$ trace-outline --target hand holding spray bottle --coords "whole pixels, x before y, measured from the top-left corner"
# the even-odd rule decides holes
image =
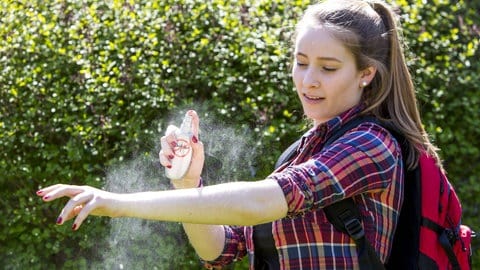
[[[192,117],[187,113],[185,116],[179,129],[175,131],[176,143],[173,149],[174,157],[171,161],[172,165],[171,168],[165,167],[166,176],[172,180],[176,180],[181,179],[184,177],[190,166],[192,157],[192,148],[190,144],[191,137],[193,136],[192,125]]]

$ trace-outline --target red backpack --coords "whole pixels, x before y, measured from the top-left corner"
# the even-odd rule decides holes
[[[471,269],[471,252],[470,245],[472,234],[471,228],[461,224],[461,218],[462,210],[460,202],[454,189],[443,172],[438,168],[434,159],[424,154],[420,156],[419,164],[420,170],[421,218],[419,240],[419,261],[420,269]]]
[[[399,221],[394,237],[392,250],[388,261],[384,266],[381,262],[372,246],[365,237],[359,211],[352,199],[348,198],[324,208],[326,215],[335,228],[350,235],[357,245],[361,270],[393,269],[406,270],[414,269],[425,270],[448,270],[452,269],[461,270],[470,270],[472,253],[471,246],[471,239],[475,234],[469,227],[461,224],[462,207],[458,197],[453,187],[442,170],[437,165],[435,159],[425,153],[420,156],[418,166],[412,170],[405,169],[405,182],[404,201],[400,214]],[[401,145],[405,154],[407,142],[401,134],[372,117],[363,116],[350,120],[333,133],[324,146],[329,145],[346,133],[364,122],[374,122],[388,129]],[[276,165],[287,162],[293,155],[296,148],[292,145],[282,155]]]

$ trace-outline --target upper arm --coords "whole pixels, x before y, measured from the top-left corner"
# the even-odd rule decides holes
[[[390,133],[378,125],[371,123],[365,123],[349,132],[302,163],[288,167],[284,171],[271,175],[273,179],[277,180],[283,191],[288,205],[290,215],[294,215],[305,211],[323,207],[337,201],[365,192],[380,192],[386,189],[391,183],[398,165],[401,161],[400,150],[398,144]]]

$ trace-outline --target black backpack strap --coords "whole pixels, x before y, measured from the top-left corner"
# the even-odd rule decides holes
[[[328,206],[323,209],[328,219],[334,226],[338,230],[347,233],[355,241],[357,248],[359,258],[358,258],[361,270],[384,270],[385,268],[375,251],[373,247],[366,238],[365,235],[364,229],[361,223],[361,216],[358,208],[352,198],[348,198]],[[343,125],[330,136],[325,144],[325,146],[329,145],[354,128],[365,122],[369,122],[380,123],[377,119],[371,116],[360,116],[349,121]],[[283,164],[291,160],[296,152],[301,140],[297,140],[284,151],[275,164],[275,168],[277,168]]]
[[[299,139],[289,146],[280,156],[275,164],[275,170],[283,164],[291,160],[295,154],[299,145],[301,141],[301,139]]]
[[[366,238],[364,229],[361,223],[361,215],[359,210],[352,197],[343,200],[330,205],[323,208],[329,222],[338,230],[348,234],[356,243],[359,263],[361,270],[384,270],[385,268],[372,245]],[[349,121],[343,125],[331,135],[325,144],[326,147],[331,144],[342,136],[347,132],[365,122],[369,122],[380,123],[377,119],[371,116],[360,116]]]
[[[342,126],[341,126],[339,130],[334,132],[328,139],[324,146],[326,146],[330,144],[346,133],[348,131],[359,125],[360,123],[367,122],[378,122],[378,120],[372,116],[362,116],[353,119]],[[291,144],[280,156],[275,164],[275,169],[279,167],[283,164],[291,160],[296,153],[299,145],[302,139],[298,139],[298,140]]]
[[[421,222],[422,226],[424,226],[435,232],[438,236],[439,242],[446,254],[452,266],[452,270],[460,270],[461,268],[453,249],[453,243],[458,237],[455,232],[449,229],[444,228],[440,225],[433,221],[427,218],[422,217]]]
[[[338,230],[348,234],[355,242],[357,249],[359,265],[361,270],[381,270],[385,269],[375,250],[371,244],[366,238],[363,226],[361,223],[361,216],[357,206],[351,197],[330,205],[324,208],[323,209],[330,223]]]
[[[272,225],[271,221],[266,223],[253,226],[253,241],[255,246],[254,265],[254,269],[279,269],[278,255],[272,233]],[[301,138],[289,146],[280,156],[277,161],[275,165],[275,169],[288,162],[295,156],[298,147],[301,141]]]

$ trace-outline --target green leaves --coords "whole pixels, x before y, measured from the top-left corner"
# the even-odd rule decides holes
[[[223,129],[224,135],[249,142],[236,144],[248,149],[232,148],[243,161],[234,168],[224,167],[227,176],[235,174],[247,179],[264,177],[269,174],[276,159],[284,148],[307,128],[290,76],[291,38],[296,22],[310,1],[284,1],[276,0],[254,1],[189,0],[175,1],[101,1],[54,0],[50,1],[1,1],[0,9],[0,170],[2,228],[0,248],[1,260],[7,268],[87,268],[93,264],[85,259],[102,260],[97,253],[107,248],[109,239],[97,238],[108,233],[108,219],[90,218],[81,234],[72,234],[67,226],[53,226],[63,202],[44,204],[33,195],[37,188],[60,182],[105,186],[108,168],[138,155],[156,157],[154,146],[169,120],[187,108],[197,109],[204,120],[212,126],[226,123],[237,131]],[[397,1],[403,23],[410,69],[415,79],[425,126],[442,151],[451,180],[460,188],[460,196],[464,203],[466,223],[475,224],[479,206],[475,199],[480,194],[474,182],[480,174],[479,118],[478,113],[480,98],[478,91],[480,77],[478,16],[479,4],[463,1],[452,4],[447,1]],[[178,235],[169,235],[170,229],[151,223],[167,235],[150,241],[169,248],[169,242],[188,248],[188,244],[179,242]],[[214,154],[223,149],[209,132],[221,135],[222,129],[205,126],[202,136]],[[171,263],[169,269],[194,268],[198,265],[192,250],[182,250],[191,253]],[[134,241],[134,251],[150,266],[159,264]],[[165,255],[164,262],[172,259]]]

